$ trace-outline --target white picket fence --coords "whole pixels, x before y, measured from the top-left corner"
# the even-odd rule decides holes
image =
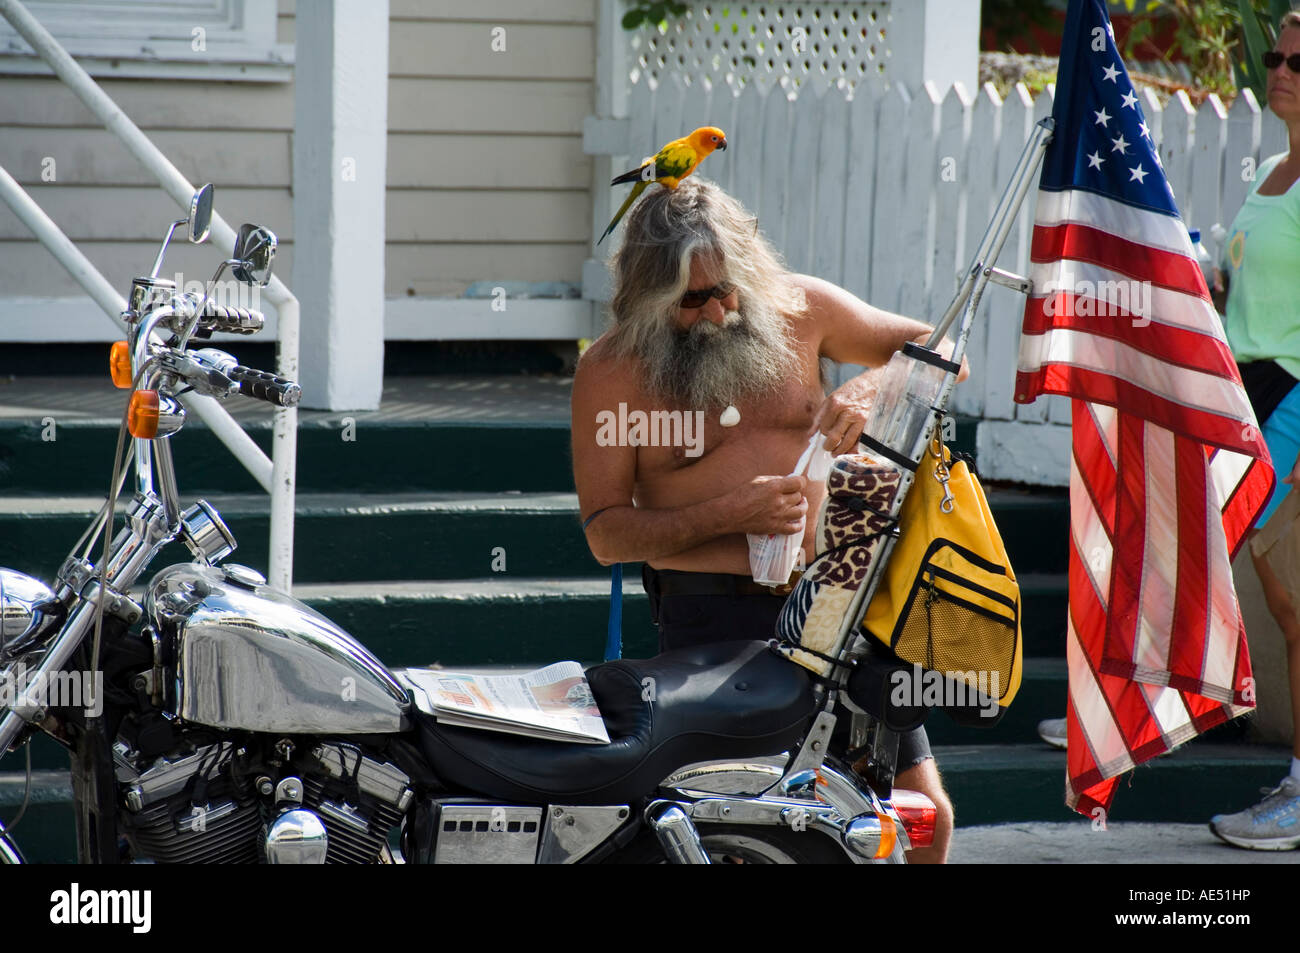
[[[1020,85],[1004,101],[990,84],[973,97],[958,85],[942,93],[930,83],[912,94],[899,83],[848,90],[825,84],[806,84],[795,99],[779,84],[748,83],[738,94],[727,83],[687,82],[671,72],[657,83],[639,81],[629,92],[630,148],[646,152],[698,125],[717,125],[728,133],[729,150],[705,161],[698,173],[718,183],[758,216],[761,229],[795,271],[810,273],[841,285],[876,306],[924,319],[936,318],[953,297],[958,271],[965,268],[1035,122],[1051,113],[1052,90],[1034,98]],[[1215,223],[1227,225],[1243,201],[1259,159],[1286,150],[1285,127],[1274,117],[1264,115],[1248,90],[1228,110],[1213,96],[1197,110],[1181,92],[1162,108],[1153,93],[1142,96],[1143,112],[1186,223],[1201,230],[1208,250],[1218,253],[1208,234]],[[1058,397],[1018,406],[1012,398],[1023,297],[1002,287],[989,286],[969,347],[973,377],[956,390],[953,409],[986,420],[980,443],[998,450],[990,476],[1057,485],[1068,481],[1068,438],[1042,430],[1042,424],[1069,424],[1069,402]],[[1026,272],[1035,198],[1031,191],[997,264],[1020,275]]]

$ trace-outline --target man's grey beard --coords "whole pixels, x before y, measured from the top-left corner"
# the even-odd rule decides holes
[[[724,408],[742,398],[760,397],[774,392],[795,368],[794,351],[784,319],[777,312],[749,311],[743,313],[729,312],[722,327],[702,317],[684,332],[668,321],[660,321],[645,339],[639,356],[645,368],[651,393],[689,409],[700,410]]]

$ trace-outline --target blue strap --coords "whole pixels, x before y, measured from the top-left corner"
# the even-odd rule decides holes
[[[610,606],[607,630],[607,638],[605,654],[605,661],[620,659],[622,655],[622,582],[623,577],[622,564],[617,562],[611,566],[611,583]],[[599,509],[587,517],[582,523],[583,532],[597,516],[614,506]]]
[[[622,587],[623,577],[622,564],[615,562],[611,568],[611,585],[610,604],[605,655],[606,662],[622,658]]]

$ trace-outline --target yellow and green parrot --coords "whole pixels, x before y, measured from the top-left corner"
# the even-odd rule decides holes
[[[681,180],[691,174],[700,163],[716,149],[726,150],[727,144],[724,132],[717,127],[707,126],[698,128],[687,136],[668,143],[655,156],[645,158],[639,167],[612,179],[611,185],[632,182],[636,183],[598,241],[598,245],[611,233],[626,212],[652,181],[674,190]]]

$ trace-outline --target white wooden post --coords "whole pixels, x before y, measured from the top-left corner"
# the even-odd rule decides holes
[[[299,289],[302,316],[301,373],[304,406],[334,410],[365,410],[379,407],[383,379],[386,149],[388,65],[388,0],[314,0],[298,5],[296,13],[295,116],[293,159],[295,246],[294,286]]]
[[[1224,163],[1224,184],[1219,223],[1226,230],[1244,203],[1261,157],[1259,153],[1261,133],[1261,110],[1251,90],[1244,87],[1229,110],[1227,148]],[[1207,240],[1203,232],[1203,239],[1217,263],[1222,259],[1224,250],[1219,241]]]
[[[888,67],[891,82],[902,82],[912,91],[918,90],[925,81],[932,81],[939,90],[946,90],[956,82],[962,83],[966,90],[978,89],[980,0],[897,0],[890,5],[889,45],[892,54]]]
[[[593,243],[601,234],[624,197],[621,192],[616,197],[609,180],[630,168],[628,153],[628,107],[629,83],[626,39],[621,22],[625,9],[619,0],[598,0],[596,26],[596,82],[595,113],[584,122],[584,151],[592,155],[592,199]],[[617,245],[617,235],[612,235],[584,261],[582,274],[583,298],[595,302],[609,300],[610,284],[606,263],[607,257]]]

